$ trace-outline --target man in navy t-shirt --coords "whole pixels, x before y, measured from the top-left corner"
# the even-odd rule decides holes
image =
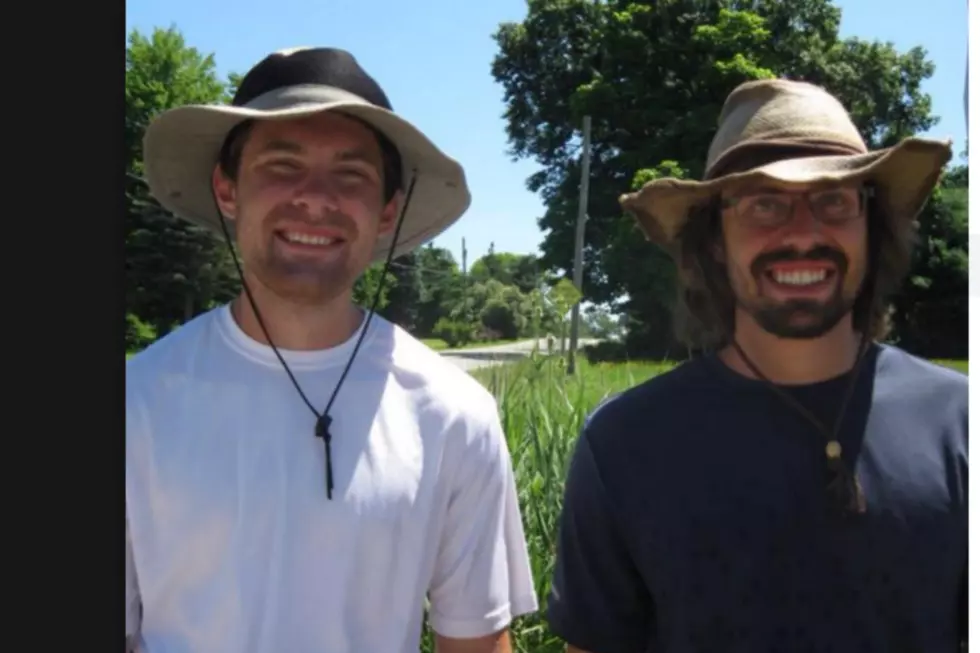
[[[957,651],[966,639],[968,395],[966,376],[880,343],[887,328],[887,296],[900,286],[909,265],[915,219],[951,155],[950,144],[910,138],[889,149],[869,152],[843,105],[821,88],[801,82],[764,80],[740,85],[725,101],[702,181],[660,179],[621,199],[650,239],[672,253],[680,271],[683,335],[705,354],[604,403],[592,413],[578,442],[568,474],[555,573],[548,608],[550,627],[575,650],[595,653],[780,652],[887,653]]]

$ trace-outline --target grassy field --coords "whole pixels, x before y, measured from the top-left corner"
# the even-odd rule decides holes
[[[645,363],[589,365],[582,361],[574,377],[565,376],[563,360],[542,357],[521,363],[481,369],[473,373],[498,399],[501,417],[512,457],[518,486],[520,503],[540,605],[544,608],[553,569],[556,525],[561,506],[566,464],[585,417],[604,398],[669,369],[669,364]],[[562,642],[550,633],[541,614],[520,618],[512,627],[514,650],[523,653],[558,653],[564,650]],[[967,361],[936,361],[966,373],[968,368]],[[431,633],[425,632],[423,651],[432,651]]]
[[[959,371],[965,374],[968,374],[968,361],[964,360],[936,360],[934,362]]]

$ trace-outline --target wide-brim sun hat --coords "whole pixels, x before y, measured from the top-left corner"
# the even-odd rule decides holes
[[[870,151],[848,113],[839,100],[823,88],[806,82],[771,79],[748,82],[737,87],[727,98],[719,117],[719,126],[710,146],[702,180],[662,178],[651,181],[638,190],[620,196],[620,206],[636,219],[648,240],[670,249],[694,208],[708,204],[727,188],[748,187],[760,182],[789,187],[823,183],[867,182],[874,186],[876,200],[887,219],[900,222],[913,222],[923,208],[952,154],[952,142],[914,137],[906,138],[893,147]],[[795,158],[783,158],[746,170],[727,172],[733,161],[752,151],[793,151]]]
[[[301,118],[326,111],[336,111],[366,123],[387,137],[398,151],[402,162],[402,178],[407,185],[414,178],[412,197],[405,208],[398,240],[395,244],[392,259],[410,252],[441,234],[464,214],[472,201],[463,168],[406,119],[395,114],[387,97],[376,81],[365,72],[349,52],[331,48],[296,48],[271,54],[247,72],[231,104],[201,104],[178,107],[162,113],[151,122],[144,135],[144,169],[150,191],[165,209],[191,222],[222,233],[222,220],[212,194],[212,175],[227,136],[238,125],[247,120],[285,120]],[[371,260],[385,260],[392,246],[393,231],[379,237]],[[233,235],[234,220],[224,222]]]

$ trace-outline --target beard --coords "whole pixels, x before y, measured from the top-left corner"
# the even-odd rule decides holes
[[[762,254],[754,260],[750,268],[754,279],[759,287],[768,266],[776,262],[789,261],[819,261],[833,263],[835,271],[833,293],[829,298],[821,300],[801,298],[778,301],[767,299],[749,301],[737,297],[736,302],[766,332],[783,339],[812,339],[821,337],[833,329],[853,310],[856,297],[845,294],[844,285],[848,268],[848,260],[842,252],[826,246],[819,246],[804,254],[800,254],[794,250],[783,249]]]
[[[368,262],[358,255],[359,235],[356,223],[348,216],[336,214],[314,222],[307,219],[282,220],[280,214],[273,213],[251,233],[238,234],[244,267],[248,274],[281,299],[294,303],[308,305],[323,305],[350,294],[354,284]],[[333,228],[343,235],[343,241],[328,253],[289,251],[278,230],[291,225],[297,226],[304,224]]]
[[[264,286],[281,298],[297,303],[312,305],[329,303],[351,291],[358,275],[354,266],[350,264],[349,258],[340,261],[322,265],[312,265],[303,261],[289,261],[271,251],[260,259],[251,261],[250,270],[254,276],[258,278]]]
[[[742,303],[742,306],[762,329],[779,338],[786,339],[812,339],[821,337],[838,325],[853,309],[854,301],[846,298],[840,294],[836,294],[834,298],[823,302],[808,300],[791,300],[775,305],[749,307]]]

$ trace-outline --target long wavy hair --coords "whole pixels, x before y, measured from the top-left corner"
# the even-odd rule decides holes
[[[717,198],[707,205],[694,209],[679,234],[673,253],[678,269],[678,299],[674,313],[676,337],[690,348],[711,351],[729,344],[734,336],[735,298],[725,265],[714,254],[722,244],[720,202]],[[909,270],[916,239],[915,221],[884,215],[872,191],[866,206],[868,231],[867,246],[867,273],[853,307],[852,318],[855,330],[877,341],[886,339],[891,327],[889,298],[900,288]],[[747,170],[777,159],[788,158],[787,151],[756,150],[737,157],[716,176]]]

